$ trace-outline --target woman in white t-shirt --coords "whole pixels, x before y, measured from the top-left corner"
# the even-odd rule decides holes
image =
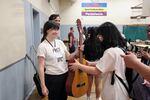
[[[72,59],[78,52],[78,50],[71,54],[68,52],[66,47],[62,41],[57,39],[59,27],[59,24],[56,23],[52,21],[48,21],[44,24],[43,31],[43,37],[41,41],[41,43],[38,48],[37,54],[38,58],[39,74],[41,85],[43,95],[47,96],[48,95],[49,100],[67,100],[67,95],[65,85],[68,73],[68,66],[66,60]],[[43,70],[46,69],[45,71]]]
[[[129,100],[128,94],[125,88],[121,82],[115,76],[115,80],[113,86],[111,83],[113,72],[114,70],[116,75],[117,74],[126,84],[127,82],[125,76],[125,63],[123,59],[120,55],[123,55],[124,53],[122,49],[119,49],[126,47],[126,43],[119,31],[113,23],[109,22],[106,22],[99,26],[97,31],[99,35],[99,39],[101,40],[102,46],[104,49],[105,50],[103,55],[101,59],[97,62],[89,62],[89,66],[81,64],[76,60],[76,62],[74,63],[69,64],[73,66],[70,67],[71,70],[76,70],[77,68],[86,72],[90,74],[95,74],[97,75],[102,73],[103,78],[102,81],[103,86],[102,87],[102,92],[101,94],[102,100]],[[94,67],[88,67],[90,66],[96,66]]]

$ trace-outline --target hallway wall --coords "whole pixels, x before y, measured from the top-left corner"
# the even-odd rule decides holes
[[[24,80],[25,82],[24,78],[25,72],[24,73],[25,67],[24,63],[25,65],[24,59],[22,59],[22,60],[18,62],[18,63],[14,65],[9,68],[5,69],[5,70],[0,72],[0,100],[24,100],[24,97],[26,93],[24,92],[26,92],[24,86]]]
[[[28,96],[30,95],[32,91],[35,87],[33,80],[33,76],[35,72],[35,70],[30,60],[25,57],[27,53],[31,58],[36,66],[37,68],[37,59],[35,49],[36,51],[37,46],[40,42],[40,40],[42,36],[42,32],[43,24],[47,21],[50,14],[55,13],[60,13],[55,11],[59,11],[59,0],[55,0],[49,3],[48,2],[47,0],[15,0],[11,1],[5,0],[1,0],[0,3],[0,8],[4,8],[0,10],[2,15],[0,19],[2,23],[0,26],[0,31],[1,35],[0,40],[0,89],[0,100],[27,100]],[[8,52],[12,52],[11,54]],[[17,50],[14,52],[12,51]],[[6,62],[7,64],[3,63]],[[55,7],[57,8],[52,8]],[[13,59],[16,58],[18,59]]]
[[[24,19],[24,2],[21,0],[15,0],[11,1],[7,0],[1,0],[0,3],[0,10],[1,14],[0,19],[1,24],[0,25],[0,34],[1,32],[0,41],[0,69],[4,68],[8,65],[24,57],[26,52],[26,42],[25,38],[26,38],[25,34],[25,30],[24,25],[25,24]],[[14,55],[15,53],[15,57]]]
[[[26,0],[29,2],[36,8],[38,8],[40,11],[49,16],[50,14],[55,13],[59,13],[59,0],[50,0],[49,4],[48,1],[49,0]]]

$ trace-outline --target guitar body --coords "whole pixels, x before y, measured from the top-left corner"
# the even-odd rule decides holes
[[[80,97],[87,93],[88,87],[88,78],[87,73],[84,72],[80,70],[76,70],[75,72],[71,71],[69,71],[69,75],[67,80],[66,85],[67,92],[69,96],[78,97]],[[83,60],[83,64],[87,64],[86,63],[85,59],[81,59]]]

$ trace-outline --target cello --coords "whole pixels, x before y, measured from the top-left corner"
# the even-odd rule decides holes
[[[73,72],[74,71],[69,71],[68,76],[66,83],[66,90],[68,94],[68,96],[79,97],[80,97],[87,93],[88,87],[88,78],[87,73],[84,72],[79,69],[77,70]],[[83,40],[82,27],[80,19],[77,19],[77,26],[79,34],[79,45],[82,45],[83,42],[81,41]],[[79,56],[78,61],[83,64],[86,64],[86,60],[84,58],[83,60],[83,55],[81,50],[79,50]],[[67,61],[70,63],[71,63],[75,60],[69,60],[71,61]]]

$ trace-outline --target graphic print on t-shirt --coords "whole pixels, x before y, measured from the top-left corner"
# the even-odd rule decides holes
[[[61,49],[58,47],[54,47],[53,50],[53,52],[57,59],[57,62],[63,62],[64,58],[63,60],[63,54],[62,56]]]

